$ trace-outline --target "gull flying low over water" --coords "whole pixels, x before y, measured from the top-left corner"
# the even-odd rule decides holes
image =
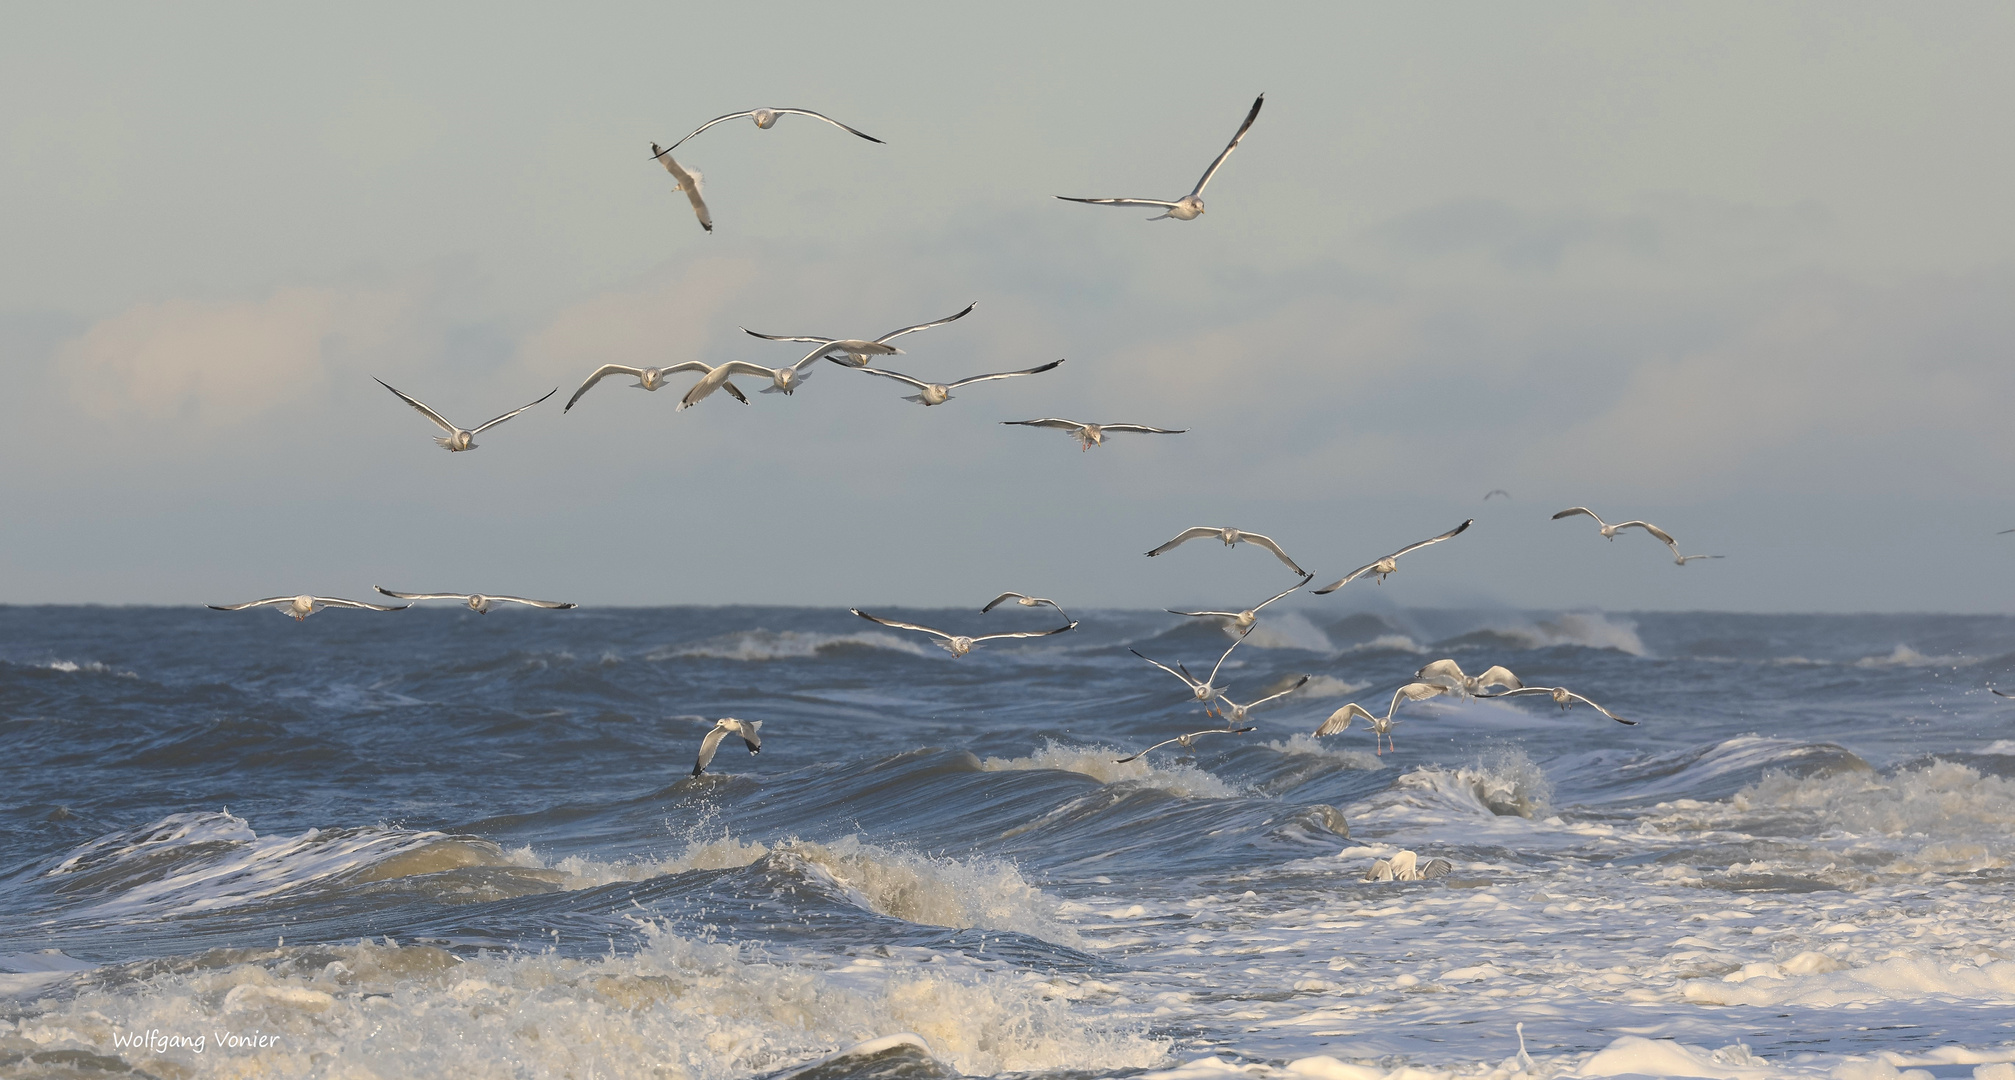
[[[700,224],[706,232],[710,233],[714,230],[710,215],[701,193],[703,178],[699,170],[682,167],[673,159],[668,151],[652,143],[653,157],[659,160],[675,180],[675,190],[685,192]]]
[[[700,776],[711,761],[720,743],[726,735],[732,734],[740,736],[751,755],[760,753],[761,743],[759,732],[763,721],[746,721],[736,718],[728,717],[717,720],[715,725],[703,738],[691,776]]]
[[[1407,684],[1396,690],[1384,716],[1377,716],[1355,702],[1349,703],[1332,713],[1313,734],[1318,737],[1341,733],[1348,729],[1353,719],[1361,717],[1369,724],[1374,735],[1376,753],[1382,755],[1384,749],[1378,749],[1380,736],[1385,739],[1385,748],[1397,750],[1392,741],[1391,732],[1396,720],[1396,710],[1402,699],[1409,701],[1418,701],[1453,692],[1449,687],[1432,683],[1417,682]]]
[[[635,376],[639,381],[632,386],[653,392],[667,385],[669,375],[688,371],[711,372],[713,367],[700,361],[689,361],[663,367],[638,368],[613,364],[604,365],[593,372],[572,396],[562,411],[567,412],[585,393],[602,379],[610,375]]]
[[[1168,542],[1146,553],[1149,558],[1169,551],[1192,539],[1204,537],[1215,537],[1221,540],[1225,546],[1231,547],[1242,541],[1270,550],[1284,564],[1297,574],[1308,573],[1295,563],[1274,540],[1264,535],[1244,531],[1231,527],[1190,527]]]
[[[1563,711],[1578,703],[1588,705],[1603,715],[1621,724],[1634,726],[1637,722],[1619,717],[1600,705],[1563,687],[1523,687],[1518,689],[1480,696],[1490,698],[1543,694],[1547,695],[1560,706]]]
[[[1012,598],[1021,606],[1030,608],[1046,605],[1056,610],[1068,621],[1070,617],[1054,601],[1046,598],[1035,597],[1015,592],[1003,592],[980,609],[983,614],[989,612],[995,607]]]
[[[1585,515],[1595,520],[1603,537],[1613,541],[1620,530],[1634,527],[1641,528],[1668,546],[1674,557],[1676,564],[1683,566],[1690,561],[1724,557],[1719,555],[1682,555],[1675,540],[1670,534],[1656,526],[1641,520],[1633,520],[1612,524],[1607,523],[1587,507],[1576,506],[1551,515],[1553,520],[1579,515]]]
[[[505,595],[484,594],[428,593],[405,593],[393,591],[380,586],[374,586],[375,590],[387,596],[408,600],[436,600],[449,599],[461,602],[476,613],[487,614],[494,602],[507,602],[547,609],[571,609],[577,607],[575,603],[543,601]]]
[[[1508,500],[1511,498],[1508,492],[1503,489],[1492,489],[1483,497],[1483,501],[1487,501],[1494,496],[1503,496]]]
[[[1180,679],[1191,691],[1196,701],[1203,704],[1207,715],[1216,714],[1215,698],[1225,688],[1214,685],[1217,674],[1225,660],[1244,638],[1245,634],[1240,634],[1220,657],[1207,679],[1198,680],[1179,662],[1174,669],[1151,659],[1133,649],[1128,650],[1154,666]]]
[[[1269,598],[1252,608],[1237,612],[1223,611],[1182,611],[1167,609],[1169,613],[1192,617],[1216,617],[1231,620],[1225,628],[1241,637],[1251,630],[1256,621],[1257,613],[1265,607],[1305,586],[1313,577],[1313,573],[1303,572],[1301,581],[1294,586]]]
[[[900,354],[902,350],[887,344],[897,337],[956,321],[968,314],[976,307],[976,301],[952,316],[895,330],[874,340],[840,339],[811,336],[782,336],[765,334],[742,328],[744,333],[764,340],[812,343],[820,347],[806,356],[807,361],[823,355],[844,366],[863,367],[867,365],[871,356]],[[840,352],[843,356],[829,356]]]
[[[883,369],[864,367],[857,369],[864,373],[896,380],[918,388],[919,394],[906,395],[904,399],[928,406],[941,404],[951,397],[950,390],[976,383],[1035,374],[1052,370],[1065,361],[1060,359],[1043,365],[1022,370],[973,376],[947,384],[928,383],[910,376]]]
[[[1238,704],[1221,691],[1218,696],[1227,708],[1223,713],[1228,727],[1234,727],[1246,722],[1250,711],[1260,706],[1287,696],[1299,689],[1309,681],[1310,676],[1304,674],[1294,683],[1285,689],[1244,705]]]
[[[1251,732],[1257,729],[1249,726],[1234,728],[1233,727],[1207,729],[1190,733],[1155,744],[1133,755],[1123,758],[1115,759],[1115,763],[1124,764],[1135,760],[1161,747],[1173,744],[1179,744],[1186,749],[1193,749],[1194,740],[1204,735],[1217,734],[1234,734]]]
[[[1101,205],[1128,207],[1161,207],[1165,212],[1147,220],[1169,219],[1192,220],[1205,212],[1201,193],[1253,124],[1263,104],[1264,93],[1255,99],[1248,114],[1231,141],[1206,170],[1190,193],[1175,202],[1148,199],[1055,197],[1062,200]]]
[[[1101,445],[1105,435],[1116,432],[1127,432],[1169,434],[1185,433],[1187,429],[1164,429],[1138,424],[1107,424],[1089,423],[1057,418],[1044,418],[1034,420],[1001,422],[1005,425],[1043,427],[1065,430],[1081,441],[1081,450],[1087,450],[1096,445]]]
[[[274,597],[233,605],[205,605],[214,610],[235,611],[270,605],[287,605],[283,612],[298,621],[326,608],[350,608],[377,611],[389,611],[404,610],[408,605],[384,606],[337,598],[305,595]]]
[[[930,627],[877,617],[859,610],[850,608],[853,614],[883,626],[920,632],[943,639],[936,643],[957,658],[966,655],[977,645],[988,640],[1016,638],[1030,638],[1053,635],[1077,628],[1078,622],[1070,619],[1065,626],[1042,631],[1007,632],[972,636],[956,635]]]
[[[1414,674],[1415,680],[1445,686],[1454,692],[1466,697],[1475,697],[1487,688],[1495,686],[1510,690],[1523,689],[1523,684],[1511,671],[1501,666],[1492,666],[1476,676],[1466,675],[1454,659],[1441,659],[1424,666]]]
[[[1370,573],[1375,575],[1380,585],[1387,575],[1396,571],[1396,559],[1413,551],[1444,541],[1460,534],[1472,525],[1474,519],[1469,519],[1450,531],[1410,545],[1353,571],[1337,582],[1315,591],[1315,595],[1323,595],[1334,591],[1363,575]]]
[[[848,132],[865,140],[882,144],[883,141],[817,112],[793,108],[759,108],[720,116],[707,122],[667,148],[667,152],[711,127],[725,121],[750,117],[758,128],[766,130],[774,126],[780,117],[786,115],[803,115],[819,120]]]
[[[427,417],[449,433],[448,437],[436,437],[435,442],[451,452],[471,450],[478,446],[473,441],[473,436],[501,423],[542,402],[557,392],[558,387],[525,406],[508,412],[472,429],[466,430],[458,428],[435,410],[380,380],[373,379]]]

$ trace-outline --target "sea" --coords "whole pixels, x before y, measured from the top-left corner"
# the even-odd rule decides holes
[[[1311,605],[1266,613],[1218,675],[1239,702],[1309,682],[1250,714],[1255,730],[1128,754],[1213,724],[1181,682],[1133,654],[1205,673],[1232,641],[1222,627],[1157,611],[1072,610],[1077,629],[1050,637],[986,641],[963,658],[840,609],[775,607],[327,611],[307,619],[177,608],[0,606],[0,1075],[938,1080],[954,1077],[1345,1080],[1635,1075],[2015,1080],[2015,699],[2015,618],[1970,616],[1371,610]],[[1634,726],[1540,696],[1403,703],[1386,751],[1362,724],[1318,740],[1311,732],[1348,701],[1382,714],[1395,688],[1441,657],[1585,694]],[[971,634],[1057,626],[1053,610],[876,610]],[[700,739],[724,715],[762,722],[759,755],[728,737],[704,775],[692,774]],[[1366,880],[1401,852],[1449,863],[1445,877]]]

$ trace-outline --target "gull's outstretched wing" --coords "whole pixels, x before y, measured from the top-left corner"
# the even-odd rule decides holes
[[[1166,434],[1179,433],[1186,433],[1186,429],[1163,429],[1145,425],[1125,423],[1121,424],[1100,424],[1103,431],[1112,432],[1162,433]]]
[[[1551,516],[1551,520],[1557,520],[1576,515],[1586,515],[1597,521],[1600,526],[1607,527],[1606,523],[1594,512],[1586,507],[1576,506],[1558,512]]]
[[[466,602],[469,598],[469,594],[437,593],[406,593],[390,590],[374,584],[373,588],[380,593],[391,597],[408,600],[426,600],[449,599],[458,600]]]
[[[727,733],[728,728],[717,723],[715,727],[708,731],[702,740],[692,775],[699,776],[714,757],[717,747]]]
[[[1412,701],[1419,701],[1445,694],[1457,693],[1453,688],[1437,683],[1415,682],[1406,684],[1396,690],[1388,709],[1388,719],[1394,714],[1401,700]]]
[[[1041,631],[1008,632],[973,636],[971,640],[978,642],[987,640],[1013,638],[1030,638],[1053,635],[1074,629],[1079,625],[1077,621],[1072,620],[1062,627]]]
[[[1033,599],[1016,592],[1004,592],[983,606],[982,613],[990,612],[996,606],[1009,599]]]
[[[895,330],[876,339],[874,343],[885,344],[896,337],[946,324],[962,318],[976,308],[976,302],[972,302],[959,312],[944,318]]]
[[[1449,539],[1462,533],[1473,524],[1474,519],[1468,519],[1458,526],[1444,533],[1404,547],[1388,556],[1395,559],[1411,552]]]
[[[1513,690],[1522,689],[1524,685],[1515,674],[1503,666],[1494,665],[1477,676],[1476,685],[1481,689],[1497,686]]]
[[[1655,525],[1639,520],[1632,520],[1619,523],[1613,527],[1619,531],[1626,528],[1635,527],[1643,529],[1664,543],[1674,552],[1675,556],[1679,555],[1678,547],[1673,537]]]
[[[750,755],[760,753],[761,745],[760,731],[763,721],[747,721],[727,716],[716,723],[727,732],[737,735],[744,743]]]
[[[2011,695],[1998,690],[1998,689],[1990,687],[1990,692],[1998,696],[2006,698],[2015,698],[2015,695]],[[261,601],[258,603],[268,603],[272,601]],[[235,610],[226,608],[221,610]]]
[[[458,429],[440,414],[425,404],[407,395],[379,379],[373,379],[434,422],[444,430],[453,433]]]
[[[1310,680],[1310,676],[1304,674],[1295,683],[1283,690],[1254,701],[1245,708],[1249,710],[1258,706],[1286,696],[1298,690]]]
[[[1308,574],[1289,557],[1278,543],[1269,537],[1259,534],[1241,531],[1241,539],[1271,551],[1275,554],[1277,558],[1295,572],[1299,574]]]
[[[1193,617],[1203,617],[1210,616],[1236,619],[1242,616],[1244,612],[1208,611],[1181,611],[1173,609],[1165,609],[1169,613]]]
[[[774,380],[779,369],[775,369],[745,361],[733,360],[721,365],[720,369],[726,372],[725,378],[740,374]]]
[[[1148,662],[1152,665],[1178,678],[1193,689],[1202,684],[1184,671],[1179,671],[1139,653],[1135,650],[1128,649],[1135,655]]]
[[[1178,534],[1175,538],[1146,553],[1147,557],[1153,557],[1173,549],[1189,540],[1208,536],[1212,537],[1219,536],[1222,530],[1212,527],[1191,527]]]
[[[1492,489],[1483,497],[1483,501],[1488,501],[1491,497],[1500,495],[1509,500],[1510,496],[1508,492],[1503,489]]]
[[[1493,698],[1542,694],[1551,696],[1559,689],[1574,701],[1584,703],[1594,708],[1605,716],[1620,723],[1634,726],[1637,722],[1619,717],[1581,695],[1555,687],[1521,687],[1521,688],[1485,696]]]
[[[1255,613],[1272,603],[1289,595],[1303,587],[1313,578],[1312,573],[1302,572],[1303,576],[1301,581],[1295,586],[1273,596],[1252,609]]]
[[[695,169],[688,169],[681,166],[665,150],[661,150],[653,143],[653,156],[658,158],[675,180],[676,189],[685,192],[700,224],[706,232],[711,233],[714,229],[710,214],[701,194],[703,176]]]
[[[279,603],[290,603],[294,600],[293,596],[267,598],[233,605],[206,605],[209,609],[224,611],[234,611],[243,610],[255,607]]]
[[[930,384],[910,376],[885,369],[878,369],[867,367],[853,369],[869,374],[888,378],[902,382],[922,390],[927,388]]]
[[[1318,728],[1312,735],[1319,737],[1336,734],[1346,730],[1354,718],[1361,717],[1368,722],[1376,721],[1376,717],[1360,705],[1354,703],[1349,703],[1332,713]]]
[[[901,349],[879,343],[855,339],[834,339],[809,353],[797,363],[801,366],[823,356],[842,366],[852,367],[864,366],[865,362],[854,363],[853,355],[893,355],[902,353]],[[844,352],[845,356],[833,355]]]
[[[1252,632],[1250,628],[1243,633],[1239,634],[1221,656],[1218,662],[1214,665],[1209,678],[1204,685],[1213,685],[1219,670],[1232,651]]]
[[[1248,726],[1239,728],[1212,728],[1190,733],[1155,744],[1144,750],[1125,758],[1115,759],[1115,763],[1125,764],[1164,746],[1180,743],[1187,747],[1196,738],[1210,734],[1234,734],[1251,732],[1257,728]]]
[[[1007,372],[978,375],[959,380],[947,385],[947,390],[981,382],[1035,374],[1052,370],[1065,361],[1059,360],[1028,369]]]
[[[485,430],[513,417],[542,402],[557,392],[558,386],[527,405],[501,415],[471,430],[471,435],[478,434]]]
[[[1032,597],[1027,595],[1013,592],[1006,592],[995,598],[981,609],[983,614],[988,612],[1005,600],[1011,598],[1016,598],[1023,601],[1023,606],[1035,606],[1046,605],[1056,610],[1068,620],[1070,616],[1054,601],[1047,598]]]
[[[1726,557],[1722,555],[1678,555],[1675,549],[1675,561],[1677,565],[1685,566],[1689,561],[1708,559],[1717,559]]]
[[[1373,569],[1379,563],[1375,562],[1360,567],[1354,570],[1341,579],[1314,592],[1315,595],[1325,595],[1333,592]]]
[[[1089,204],[1128,207],[1155,207],[1167,209],[1178,208],[1179,203],[1166,201],[1122,198],[1087,198],[1055,196],[1055,198],[1066,201],[1073,201]]]
[[[951,640],[955,635],[933,628],[874,616],[856,609],[849,608],[850,611],[858,616],[878,624],[894,628],[916,631]]]
[[[808,110],[789,108],[780,108],[772,111],[781,114],[791,114],[808,116],[825,122],[866,140],[882,144],[883,141],[822,114]]]
[[[591,388],[607,375],[620,374],[642,378],[642,369],[613,364],[606,364],[595,370],[576,391],[563,408],[563,413],[567,411]]]
[[[1006,425],[1031,426],[1054,428],[1075,431],[1082,430],[1086,425],[1082,423],[1058,418],[1045,418],[1036,420],[1014,421],[1008,421],[1000,422]]]
[[[1242,139],[1254,122],[1263,104],[1264,93],[1257,97],[1244,121],[1231,141],[1203,174],[1190,195],[1199,196],[1205,187]]]
[[[339,607],[378,611],[393,611],[406,609],[406,605],[394,606],[386,606],[367,603],[338,598],[316,596],[311,599],[316,603],[329,607]]]
[[[506,595],[484,594],[489,600],[511,602],[546,609],[571,609],[577,607],[576,603],[566,602],[551,602]]]
[[[1454,659],[1443,659],[1429,663],[1416,671],[1413,678],[1418,681],[1438,683],[1457,688],[1467,685],[1469,679]]]
[[[1567,696],[1574,701],[1586,704],[1610,719],[1622,724],[1634,726],[1637,722],[1619,717],[1602,706],[1583,696],[1569,691]]]
[[[806,336],[780,336],[763,334],[741,327],[744,333],[764,340],[794,342],[814,343],[828,345],[840,339]]]
[[[661,152],[667,154],[679,145],[714,125],[729,120],[749,117],[753,116],[755,110],[748,110],[718,117],[705,123]],[[657,144],[653,144],[654,152]]]
[[[1115,763],[1121,764],[1128,763],[1164,746],[1176,743],[1183,742],[1186,736],[1169,739],[1155,744],[1135,754],[1125,758],[1115,759]]]

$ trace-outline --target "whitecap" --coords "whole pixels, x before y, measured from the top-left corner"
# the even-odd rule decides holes
[[[759,628],[734,632],[703,640],[659,647],[646,654],[645,660],[662,661],[675,658],[703,658],[754,662],[812,658],[826,651],[849,647],[863,647],[907,653],[912,655],[936,657],[946,655],[928,644],[878,631],[867,631],[845,634],[831,634],[795,631],[774,631]]]
[[[1916,667],[1960,667],[1977,663],[1979,659],[1953,655],[1927,655],[1906,644],[1899,643],[1890,654],[1883,656],[1866,656],[1855,661],[1855,666],[1863,668]]]
[[[1081,773],[1107,784],[1126,783],[1165,790],[1178,795],[1201,798],[1228,798],[1237,794],[1237,789],[1219,778],[1190,764],[1170,761],[1168,757],[1155,758],[1143,757],[1121,764],[1115,760],[1132,752],[1102,746],[1066,746],[1050,740],[1032,756],[1016,758],[990,757],[981,762],[984,771],[1020,771],[1052,769]]]

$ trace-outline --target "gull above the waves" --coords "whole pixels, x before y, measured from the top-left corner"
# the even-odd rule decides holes
[[[1128,649],[1132,653],[1156,667],[1177,677],[1190,689],[1196,701],[1204,705],[1207,716],[1216,713],[1215,698],[1225,687],[1215,686],[1215,679],[1225,660],[1244,638],[1240,633],[1220,657],[1207,679],[1198,680],[1179,662],[1175,668],[1171,668],[1140,653],[1136,650]]]
[[[1593,511],[1583,506],[1575,506],[1552,515],[1553,521],[1576,515],[1586,515],[1598,523],[1600,534],[1606,539],[1613,541],[1620,530],[1634,527],[1641,528],[1668,546],[1674,557],[1676,564],[1683,566],[1690,561],[1724,557],[1719,555],[1682,555],[1674,537],[1657,526],[1641,520],[1631,520],[1609,525]]]
[[[1313,734],[1318,737],[1341,733],[1348,729],[1353,719],[1361,717],[1369,724],[1374,735],[1376,753],[1382,755],[1385,749],[1379,749],[1379,738],[1383,735],[1387,748],[1397,750],[1390,733],[1396,721],[1396,711],[1401,701],[1418,701],[1453,692],[1449,687],[1432,683],[1416,682],[1404,685],[1396,690],[1384,716],[1377,716],[1355,702],[1349,703],[1332,713]]]
[[[1192,617],[1216,617],[1231,620],[1226,629],[1241,636],[1250,631],[1255,624],[1258,612],[1272,603],[1304,587],[1313,577],[1313,573],[1303,572],[1301,580],[1294,586],[1265,600],[1252,608],[1237,612],[1223,611],[1182,611],[1167,609],[1169,613]]]
[[[486,615],[493,603],[506,602],[546,609],[571,609],[577,607],[575,603],[544,601],[506,595],[483,594],[429,593],[403,593],[375,586],[375,590],[387,596],[408,600],[455,600],[463,603],[474,612]]]
[[[675,180],[675,190],[682,191],[686,194],[700,224],[709,235],[714,229],[710,214],[701,194],[703,178],[699,170],[682,167],[671,156],[668,150],[659,148],[657,144],[652,143],[653,158],[657,158]]]
[[[611,375],[635,376],[638,380],[632,387],[654,392],[668,384],[668,375],[690,371],[711,372],[713,367],[700,361],[687,361],[663,367],[639,368],[613,364],[604,365],[593,372],[572,396],[562,410],[566,413],[591,388],[604,378]]]
[[[1501,666],[1492,666],[1476,676],[1466,675],[1454,659],[1441,659],[1424,666],[1415,673],[1414,680],[1446,686],[1457,694],[1467,697],[1475,697],[1487,688],[1495,686],[1510,690],[1522,689],[1524,684],[1511,671]]]
[[[1055,196],[1060,200],[1102,205],[1129,207],[1161,207],[1165,212],[1147,220],[1169,219],[1192,220],[1205,212],[1201,195],[1203,190],[1252,126],[1263,104],[1264,93],[1255,99],[1248,114],[1231,141],[1206,170],[1190,193],[1179,200],[1173,202],[1145,199],[1113,198],[1086,198]]]
[[[739,118],[751,118],[759,129],[766,130],[774,126],[780,117],[786,115],[803,115],[822,121],[871,142],[883,143],[883,141],[817,112],[793,108],[758,108],[721,116],[709,121],[668,147],[667,152],[718,123]]]
[[[1234,728],[1214,728],[1193,732],[1155,744],[1129,757],[1115,759],[1115,763],[1122,764],[1131,762],[1161,747],[1173,744],[1179,744],[1186,749],[1193,749],[1194,740],[1204,735],[1217,734],[1234,734],[1251,732],[1257,728],[1249,726]]]
[[[950,390],[976,383],[1035,374],[1052,370],[1065,361],[1059,360],[1028,369],[973,376],[946,384],[928,383],[910,376],[879,368],[863,367],[857,369],[864,373],[896,380],[918,388],[919,394],[906,395],[904,399],[928,406],[941,404],[951,397]]]
[[[1603,715],[1621,724],[1634,726],[1637,722],[1619,717],[1597,703],[1563,687],[1523,687],[1518,689],[1478,696],[1489,698],[1497,698],[1541,694],[1548,695],[1564,711],[1577,703],[1588,705]]]
[[[1004,421],[1004,425],[1054,428],[1067,431],[1082,442],[1081,450],[1087,450],[1102,443],[1105,435],[1114,432],[1127,432],[1169,434],[1185,433],[1187,429],[1164,429],[1138,424],[1107,424],[1089,423],[1057,418],[1045,418],[1025,421]]]
[[[979,644],[985,641],[999,639],[1043,637],[1068,631],[1077,627],[1078,622],[1070,619],[1065,626],[1042,631],[1007,632],[973,636],[957,635],[933,628],[879,617],[851,608],[853,614],[881,625],[924,633],[942,639],[937,644],[956,657],[963,657]]]
[[[715,725],[703,738],[691,776],[700,776],[713,758],[719,745],[725,736],[732,734],[740,736],[751,755],[760,753],[761,743],[759,732],[763,721],[747,721],[736,718],[728,717],[717,720]]]
[[[1508,492],[1503,489],[1492,489],[1483,497],[1483,501],[1487,501],[1494,496],[1503,496],[1508,500],[1511,498]]]
[[[1310,676],[1304,674],[1294,683],[1285,689],[1244,705],[1238,704],[1221,691],[1217,697],[1228,707],[1222,714],[1225,718],[1227,728],[1246,723],[1250,711],[1260,706],[1287,696],[1299,689],[1309,681]]]
[[[843,366],[862,367],[867,365],[871,356],[900,354],[902,350],[887,344],[897,337],[957,321],[972,311],[977,306],[975,301],[959,312],[944,318],[895,330],[873,340],[851,339],[839,339],[811,336],[783,336],[763,334],[741,327],[744,333],[764,340],[812,343],[820,347],[806,356],[807,361],[824,356]],[[839,352],[844,356],[828,356]]]
[[[1450,531],[1410,545],[1353,571],[1337,582],[1315,591],[1315,595],[1323,595],[1334,591],[1363,575],[1369,573],[1374,574],[1381,585],[1388,573],[1396,572],[1396,558],[1417,550],[1447,540],[1462,533],[1473,524],[1474,519],[1469,519]]]
[[[1068,621],[1070,616],[1054,601],[1046,598],[1035,597],[1015,592],[1003,592],[985,605],[981,610],[982,614],[989,612],[995,607],[1007,600],[1013,599],[1021,606],[1030,608],[1046,605],[1056,610]]]
[[[232,605],[205,605],[213,610],[235,611],[270,605],[287,605],[283,612],[298,621],[326,608],[348,608],[378,611],[404,610],[408,605],[384,606],[344,599],[303,594],[296,596],[273,597]]]
[[[451,452],[473,450],[477,445],[473,440],[474,435],[503,422],[542,402],[557,392],[558,387],[525,406],[508,412],[472,429],[466,430],[458,428],[435,410],[380,380],[373,379],[427,417],[449,433],[448,437],[436,437],[435,442]]]
[[[1274,540],[1264,535],[1240,530],[1233,527],[1190,527],[1166,543],[1146,553],[1147,557],[1154,557],[1169,551],[1192,539],[1207,537],[1215,537],[1221,540],[1226,547],[1231,547],[1240,542],[1246,542],[1269,550],[1283,563],[1297,574],[1308,574],[1294,562]]]

